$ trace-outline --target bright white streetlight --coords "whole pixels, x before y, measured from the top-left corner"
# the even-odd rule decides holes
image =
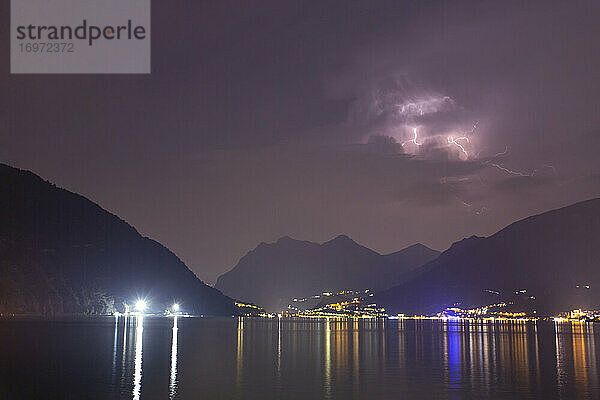
[[[174,303],[172,306],[172,310],[175,312],[179,311],[180,307],[181,306],[177,303]]]
[[[136,303],[135,307],[138,311],[142,312],[147,308],[147,304],[145,300],[138,300]]]

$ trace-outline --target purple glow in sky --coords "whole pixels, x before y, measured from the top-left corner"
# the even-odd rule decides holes
[[[464,236],[490,234],[519,218],[600,195],[600,101],[600,53],[595,38],[600,37],[600,3],[596,1],[454,1],[450,2],[418,1],[268,1],[240,3],[228,0],[213,2],[152,2],[152,74],[147,76],[113,75],[9,75],[8,23],[0,24],[1,48],[6,62],[0,64],[0,161],[35,172],[65,188],[83,194],[173,250],[202,279],[212,282],[261,241],[270,242],[284,235],[320,242],[342,233],[380,252],[392,252],[418,241],[441,251]],[[1,3],[1,15],[9,16],[8,2]]]

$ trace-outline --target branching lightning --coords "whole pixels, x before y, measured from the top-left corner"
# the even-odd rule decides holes
[[[464,145],[459,142],[464,140],[466,143],[470,143],[470,139],[468,135],[472,135],[475,131],[479,122],[477,121],[470,130],[462,133],[463,136],[458,137],[450,136],[447,139],[448,144],[454,145],[464,154],[466,159],[469,159],[469,154]]]
[[[529,173],[521,171],[515,170],[510,169],[500,164],[491,162],[493,160],[489,160],[483,163],[489,165],[497,169],[506,173],[514,176],[527,177],[534,177],[539,172],[538,169],[534,169]],[[495,154],[492,158],[496,158],[504,156],[508,154],[508,146],[505,145],[504,151]],[[546,169],[550,169],[553,175],[557,174],[554,166],[550,165],[543,165],[542,167]]]
[[[462,144],[459,143],[459,141],[463,140],[467,142],[467,143],[471,143],[468,137],[464,136],[455,138],[456,137],[449,136],[447,139],[448,143],[457,146],[467,159],[469,158],[469,154],[468,153]]]
[[[470,130],[466,131],[454,131],[448,136],[439,134],[419,136],[418,127],[412,127],[412,137],[400,144],[404,147],[411,143],[418,147],[423,145],[426,142],[432,141],[434,149],[437,144],[445,143],[448,148],[456,148],[460,159],[464,161],[475,161],[479,160],[481,151],[477,152],[472,142],[472,138],[478,128],[479,121],[476,121]],[[398,116],[404,118],[404,126],[409,126],[415,122],[414,118],[438,112],[446,106],[452,106],[454,102],[449,96],[436,96],[416,101],[405,102],[400,104],[396,104],[396,111]],[[503,158],[509,154],[509,149],[506,144],[503,151],[497,153],[487,160],[481,160],[482,163],[509,175],[521,177],[533,177],[540,174],[544,169],[556,176],[556,169],[551,165],[543,165],[541,170],[533,169],[531,172],[523,170],[516,170],[508,168],[498,158]],[[446,140],[442,143],[444,136]]]
[[[534,176],[535,172],[535,171],[529,174],[518,171],[515,171],[507,168],[496,163],[491,163],[493,164],[488,164],[494,167],[511,175],[518,176],[526,177],[530,177]]]
[[[454,198],[463,206],[470,212],[476,215],[482,215],[486,213],[487,209],[484,205],[479,207],[471,203],[464,199],[458,190],[454,188],[453,183],[459,183],[464,182],[469,180],[469,178],[463,177],[458,179],[452,179],[442,178],[439,180],[440,184],[444,185],[454,194]]]
[[[418,143],[418,138],[417,127],[413,128],[413,138],[409,140],[402,143],[403,148],[407,143],[411,143],[411,142],[418,146],[421,146],[422,144],[423,143]]]

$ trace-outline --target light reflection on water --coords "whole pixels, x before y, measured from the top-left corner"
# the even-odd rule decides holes
[[[143,365],[143,345],[144,315],[126,316],[120,317],[115,315],[114,332],[113,355],[113,362],[112,375],[114,376],[116,372],[117,341],[119,334],[120,320],[122,320],[123,350],[122,357],[122,368],[121,385],[128,381],[126,375],[129,369],[126,368],[127,358],[127,342],[133,340],[135,348],[132,397],[135,400],[141,399],[142,387]],[[174,399],[177,391],[177,355],[178,347],[177,343],[178,337],[178,316],[172,318],[173,323],[172,328],[170,361],[169,388],[169,399]],[[135,323],[135,336],[131,338],[130,324]]]
[[[134,363],[135,367],[134,372],[133,397],[134,400],[139,400],[141,392],[142,366],[142,356],[143,334],[143,316],[137,316],[136,319],[135,349],[135,359]]]
[[[329,399],[412,398],[600,398],[598,367],[600,353],[596,351],[598,330],[593,324],[562,322],[488,322],[412,320],[311,320],[228,318],[161,318],[122,316],[103,320],[72,322],[13,321],[0,323],[0,347],[4,351],[0,361],[0,398],[93,398],[172,399],[207,398],[244,399],[285,398],[296,399],[319,398]]]
[[[169,398],[172,399],[175,397],[177,386],[177,345],[178,327],[177,323],[178,317],[174,315],[173,320],[171,354],[170,384],[169,385]]]
[[[574,380],[574,394],[578,397],[587,397],[593,395],[599,396],[598,389],[598,379],[596,345],[596,339],[594,331],[594,324],[580,324],[558,323],[555,326],[557,381],[558,388],[561,394],[566,395],[569,390],[569,384],[570,380]]]

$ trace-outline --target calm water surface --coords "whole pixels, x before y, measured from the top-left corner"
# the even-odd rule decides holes
[[[479,323],[420,320],[362,320],[358,321],[314,320],[268,320],[241,318],[127,318],[121,317],[86,321],[0,321],[0,399],[361,399],[564,398],[599,398],[600,325],[544,322],[530,323]]]

